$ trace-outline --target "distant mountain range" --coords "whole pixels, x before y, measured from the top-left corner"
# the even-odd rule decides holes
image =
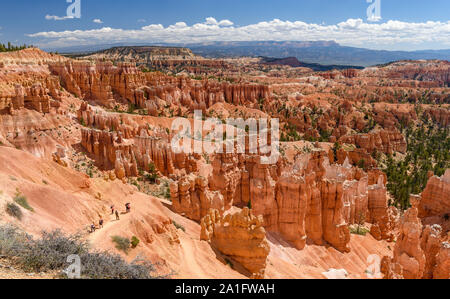
[[[314,63],[308,63],[300,62],[296,57],[278,58],[265,57],[261,57],[261,63],[271,65],[287,65],[293,67],[300,67],[309,68],[315,71],[321,71],[338,70],[351,68],[358,69],[364,68],[360,66],[340,65],[325,65]]]
[[[414,60],[429,59],[450,60],[450,49],[446,50],[400,51],[373,50],[361,48],[342,46],[332,41],[323,41],[305,42],[287,41],[283,42],[273,41],[250,41],[248,42],[215,42],[188,44],[169,44],[159,43],[150,45],[157,46],[186,47],[191,49],[195,54],[211,58],[238,57],[246,56],[255,57],[272,57],[279,58],[294,57],[303,63],[312,64],[348,66],[358,66],[363,67],[391,62],[401,60]],[[63,53],[84,53],[84,54],[118,46],[141,46],[150,44],[109,44],[111,45],[82,46],[59,49],[46,49]]]
[[[402,60],[412,60],[429,59],[450,60],[450,50],[440,50],[418,51],[406,52],[408,51],[396,51],[374,50],[359,48],[342,46],[334,42],[280,42],[268,41],[266,42],[220,42],[205,44],[198,44],[184,45],[191,49],[194,53],[207,57],[249,56],[253,56],[276,57],[280,58],[287,57],[295,57],[299,60],[305,63],[313,63],[325,65],[345,65],[368,66]]]

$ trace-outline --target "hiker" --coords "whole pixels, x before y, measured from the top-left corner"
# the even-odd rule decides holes
[[[120,218],[118,210],[115,211],[116,219],[116,220],[120,220]]]
[[[103,228],[104,222],[105,221],[101,218],[100,217],[99,224],[99,228]]]
[[[96,227],[95,223],[92,223],[91,228],[91,233],[94,233],[96,231]]]
[[[114,215],[115,209],[114,205],[111,206],[111,211],[112,211],[111,215]]]
[[[130,203],[128,203],[125,205],[126,209],[126,213],[128,213],[132,210],[131,209]]]

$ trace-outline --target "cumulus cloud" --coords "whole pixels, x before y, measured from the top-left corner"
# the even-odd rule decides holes
[[[45,18],[47,20],[51,20],[60,21],[69,19],[73,19],[75,17],[71,16],[65,16],[61,17],[53,15],[46,15]]]
[[[409,50],[425,48],[430,44],[438,45],[442,47],[450,47],[450,22],[431,21],[420,23],[405,22],[392,20],[382,23],[368,23],[360,19],[349,19],[343,22],[331,25],[308,23],[301,21],[288,21],[276,19],[243,26],[235,26],[231,20],[223,20],[219,21],[212,17],[208,17],[204,22],[189,25],[184,22],[179,22],[166,27],[160,24],[152,24],[139,29],[129,30],[106,27],[99,29],[67,31],[54,31],[33,33],[27,36],[39,39],[40,46],[55,47],[70,46],[74,44],[69,42],[67,38],[75,38],[78,44],[91,45],[100,43],[129,42],[147,42],[190,43],[214,41],[263,41],[267,40],[282,41],[304,41],[333,40],[341,44],[351,46],[376,48],[398,49],[401,45]]]
[[[100,19],[94,19],[93,22],[99,24],[103,24],[103,21]]]

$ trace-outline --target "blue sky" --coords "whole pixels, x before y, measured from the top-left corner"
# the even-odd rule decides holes
[[[0,42],[12,41],[18,43],[31,43],[44,47],[60,47],[84,44],[97,44],[129,41],[144,42],[181,41],[185,42],[194,41],[265,39],[288,40],[334,40],[345,45],[394,50],[437,49],[450,48],[450,0],[381,0],[381,22],[368,22],[366,10],[369,5],[365,0],[181,0],[127,0],[81,0],[81,18],[58,20],[49,16],[65,17],[68,4],[65,0],[2,0],[0,4]],[[150,25],[155,25],[144,30],[142,28]]]

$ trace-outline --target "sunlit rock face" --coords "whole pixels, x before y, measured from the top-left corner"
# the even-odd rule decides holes
[[[434,216],[441,216],[450,213],[450,169],[448,169],[442,177],[434,176],[430,178],[426,187],[421,196],[421,200],[418,208],[419,210],[419,217],[422,218]]]
[[[223,254],[231,258],[239,263],[250,272],[252,278],[264,278],[267,257],[270,251],[269,245],[266,239],[266,233],[264,227],[262,226],[263,222],[262,217],[255,217],[248,208],[244,208],[241,212],[233,214],[228,214],[224,217],[216,210],[210,210],[208,214],[201,219],[201,239],[210,242],[212,246],[218,250]]]
[[[448,234],[444,234],[441,225],[423,225],[419,216],[418,206],[421,205],[421,196],[411,196],[412,207],[402,216],[399,228],[399,233],[394,250],[394,254],[393,258],[383,257],[382,270],[386,278],[424,279],[439,278],[449,279],[449,257]]]

